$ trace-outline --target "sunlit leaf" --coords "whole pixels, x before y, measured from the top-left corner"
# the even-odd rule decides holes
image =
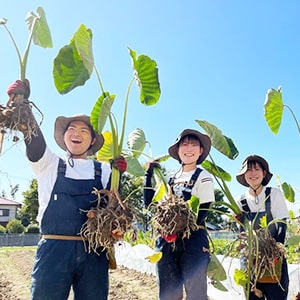
[[[203,161],[205,162],[202,162],[201,166],[209,172],[217,177],[222,179],[225,181],[231,181],[231,175],[220,167],[214,164],[207,160]]]
[[[69,44],[60,49],[59,53],[54,60],[53,67],[53,74],[55,86],[60,94],[65,94],[77,87],[85,84],[85,83],[91,76],[94,64],[94,60],[92,50],[92,32],[83,25],[81,25],[78,30],[74,35]]]
[[[159,100],[161,92],[160,89],[160,85],[158,77],[158,70],[156,62],[147,56],[145,55],[141,55],[137,57],[136,51],[129,49],[130,55],[132,59],[132,63],[133,65],[135,78],[137,82],[138,86],[140,90],[140,100],[142,104],[149,105],[147,106],[156,104]]]
[[[195,120],[206,132],[211,139],[212,145],[214,148],[226,156],[231,159],[235,159],[238,155],[239,153],[233,141],[229,138],[223,135],[221,129],[220,131],[217,127],[206,121],[199,120]]]
[[[146,144],[146,140],[145,135],[143,130],[139,128],[137,128],[129,134],[128,140],[127,143],[128,147],[132,152],[133,156],[138,158],[142,153],[144,149]]]
[[[155,252],[151,255],[144,258],[146,259],[151,263],[156,263],[161,259],[163,254],[162,253],[161,251],[156,251],[158,252]]]
[[[245,271],[237,269],[235,269],[234,272],[234,280],[236,284],[241,286],[244,287],[246,286],[248,279],[247,281],[247,277]]]
[[[216,281],[222,281],[226,279],[227,277],[225,270],[221,263],[215,254],[211,253],[211,259],[208,266],[207,275],[211,280]]]
[[[152,202],[157,202],[161,200],[164,196],[166,191],[165,186],[163,183],[160,183],[159,186],[160,187],[156,189],[154,196],[152,200]]]
[[[96,156],[98,161],[100,161],[109,162],[112,158],[113,160],[113,150],[112,152],[113,147],[113,143],[112,136],[111,132],[107,131],[106,131],[102,133],[102,134],[104,138],[104,143],[100,150],[98,151]]]
[[[28,13],[28,14],[25,19],[27,23],[29,31],[31,32],[32,30],[32,39],[34,43],[35,44],[44,48],[51,48],[53,47],[51,35],[50,30],[48,26],[45,13],[42,7],[38,7],[37,10],[37,15],[32,12]]]
[[[267,218],[266,215],[264,216],[262,216],[259,221],[259,226],[262,228],[267,228],[268,224],[267,222]]]
[[[295,201],[295,193],[291,185],[285,182],[281,185],[281,186],[285,199],[287,199],[289,202],[294,203]]]
[[[86,28],[86,26],[82,24],[74,35],[71,41],[71,43],[73,42],[77,51],[78,52],[83,63],[90,75],[92,74],[94,66],[94,59],[92,45],[92,37],[93,37],[91,29]]]
[[[98,98],[93,108],[90,116],[90,120],[93,127],[98,133],[102,132],[105,126],[108,117],[111,111],[111,108],[114,102],[116,96],[115,95],[111,95],[110,96],[108,92],[105,92]]]
[[[168,154],[166,155],[164,155],[157,157],[156,156],[154,160],[160,163],[167,161],[171,156]]]
[[[264,113],[265,119],[268,125],[272,132],[276,135],[278,132],[281,124],[283,111],[284,107],[282,100],[282,95],[281,88],[280,86],[277,90],[273,89],[269,89],[267,92],[265,99],[264,108]]]

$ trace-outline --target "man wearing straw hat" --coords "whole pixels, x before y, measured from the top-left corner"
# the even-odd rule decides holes
[[[60,116],[55,120],[54,137],[57,143],[66,153],[65,159],[60,157],[49,149],[38,125],[36,123],[34,133],[30,138],[25,139],[27,157],[38,181],[39,208],[37,219],[39,223],[42,236],[38,246],[32,273],[31,300],[42,299],[67,300],[72,286],[75,300],[106,300],[108,296],[108,270],[109,264],[106,253],[100,249],[99,254],[87,252],[83,241],[79,233],[82,226],[87,220],[86,211],[97,204],[97,196],[91,191],[96,190],[109,189],[110,184],[111,166],[105,163],[101,163],[88,157],[94,154],[103,146],[104,140],[103,136],[94,130],[91,125],[89,116],[82,114],[69,117]],[[21,94],[28,98],[30,91],[28,82],[18,80],[8,87],[8,93],[10,97]],[[122,171],[126,171],[126,162],[122,156],[114,161],[113,166]],[[25,108],[32,115],[29,105]]]

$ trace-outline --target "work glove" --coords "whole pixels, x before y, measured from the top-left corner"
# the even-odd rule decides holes
[[[122,173],[126,171],[127,167],[127,163],[124,157],[120,155],[121,156],[118,156],[114,159],[111,161],[111,166],[116,169],[120,171]]]
[[[15,82],[8,86],[7,90],[7,94],[11,97],[11,96],[21,94],[26,99],[28,99],[30,95],[30,84],[28,80],[27,79],[23,80],[25,81],[17,80]]]
[[[161,234],[162,237],[166,242],[171,243],[176,241],[177,239],[177,234],[165,235]]]

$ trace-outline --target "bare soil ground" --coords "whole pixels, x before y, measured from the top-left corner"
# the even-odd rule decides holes
[[[14,250],[4,248],[0,248],[0,300],[26,300],[30,299],[30,295],[29,291],[30,285],[30,275],[33,264],[35,249],[23,247],[25,248],[17,248]],[[155,276],[144,274],[119,266],[116,270],[110,270],[110,284],[108,300],[156,300],[158,295]]]

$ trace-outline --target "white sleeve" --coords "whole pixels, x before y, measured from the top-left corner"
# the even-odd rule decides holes
[[[289,214],[286,201],[281,191],[277,188],[271,188],[271,192],[270,196],[271,202],[271,214],[272,212],[273,219],[282,219],[289,218]]]
[[[57,169],[59,158],[60,157],[50,151],[48,147],[46,147],[45,153],[39,161],[35,162],[29,162],[37,178],[38,184],[38,194],[39,208],[38,213],[37,220],[40,224],[40,222],[45,211],[48,205],[53,188],[57,178]]]

